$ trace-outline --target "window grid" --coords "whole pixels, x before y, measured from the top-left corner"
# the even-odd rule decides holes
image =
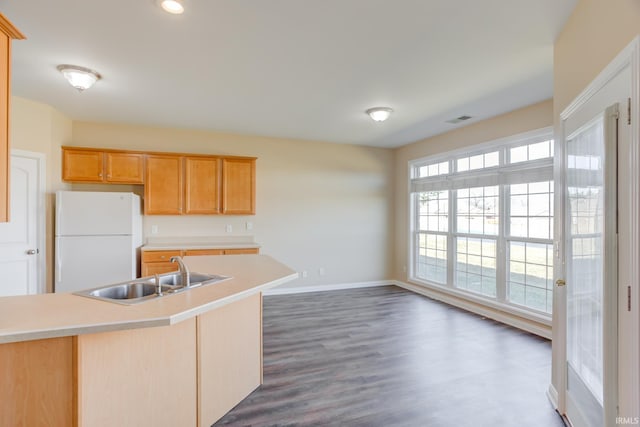
[[[449,166],[449,161],[440,162],[432,163],[420,166],[417,170],[417,177],[421,178],[424,177],[429,177],[441,175],[448,174],[450,169]]]
[[[496,297],[497,249],[497,239],[485,239],[465,237],[456,237],[456,256],[455,285],[459,288],[489,296]]]
[[[420,278],[443,284],[447,284],[447,251],[447,234],[441,234],[420,232],[417,239],[418,247],[416,276]]]
[[[448,214],[449,210],[448,191],[431,191],[418,193],[418,220],[417,229],[423,231],[431,231],[448,232]]]
[[[553,256],[553,213],[554,185],[552,180],[519,184],[505,184],[438,191],[437,203],[447,202],[446,215],[442,205],[438,204],[438,211],[434,212],[435,202],[423,211],[415,210],[414,224],[416,249],[412,271],[415,278],[451,287],[540,313],[550,314],[552,310]],[[496,174],[505,165],[553,157],[553,139],[544,140],[523,145],[507,144],[480,154],[437,162],[432,165],[446,164],[449,175],[496,166]],[[526,151],[526,159],[518,162],[511,150],[522,146]],[[425,166],[424,164],[413,166],[413,177]],[[423,193],[414,193],[414,200],[420,206],[419,195]],[[432,173],[434,177],[436,169],[432,167]],[[590,206],[580,207],[588,211]],[[581,223],[578,228],[586,228]]]
[[[552,313],[553,291],[553,253],[552,244],[546,243],[535,243],[519,240],[509,240],[508,287],[508,296],[509,302],[547,313]]]

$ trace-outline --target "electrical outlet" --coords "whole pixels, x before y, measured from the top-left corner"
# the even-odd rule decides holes
[[[245,227],[246,225],[246,230],[248,231],[253,229],[253,225],[252,222],[246,222]]]
[[[151,234],[154,235],[158,234],[159,229],[157,225],[152,225],[151,228]]]
[[[301,273],[301,277],[303,278],[307,278],[308,274],[307,270],[303,270]]]
[[[325,274],[325,269],[324,267],[320,267],[318,271],[319,276],[324,276]]]
[[[233,230],[233,229],[232,225],[228,224],[229,225],[226,225],[225,229],[227,233],[231,233]]]

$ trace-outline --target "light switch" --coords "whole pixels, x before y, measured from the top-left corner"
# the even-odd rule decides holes
[[[253,225],[252,222],[246,222],[246,230],[251,230],[253,229]]]
[[[154,234],[158,234],[159,229],[157,225],[152,225],[151,228],[151,234],[156,235]]]
[[[233,230],[233,229],[232,225],[228,224],[230,225],[226,225],[226,231],[227,233],[231,233]]]

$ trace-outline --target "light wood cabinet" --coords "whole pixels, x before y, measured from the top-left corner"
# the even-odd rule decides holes
[[[222,162],[223,177],[222,182],[223,213],[228,214],[251,215],[255,214],[255,159],[235,159],[225,158]]]
[[[105,152],[105,163],[106,181],[111,183],[144,184],[144,158],[143,154],[112,152]]]
[[[13,39],[23,39],[25,38],[4,15],[0,14],[0,222],[8,222],[10,214],[10,181],[10,154],[9,131],[10,92],[11,56],[11,43]]]
[[[85,149],[78,149],[63,147],[63,157],[62,180],[70,182],[85,182],[131,184],[144,184],[144,154],[134,153]]]
[[[179,270],[177,264],[170,262],[170,258],[174,256],[195,256],[218,255],[256,254],[260,253],[258,248],[228,248],[226,249],[191,249],[169,250],[150,250],[142,251],[141,276],[150,276],[156,274],[161,274]]]
[[[179,215],[183,213],[183,164],[182,157],[173,155],[148,155],[146,161],[146,166],[144,200],[144,213],[148,215]]]
[[[226,157],[179,153],[153,153],[95,148],[75,147],[62,147],[62,181],[86,183],[133,184],[144,184],[144,214],[149,215],[251,215],[255,214],[255,158],[243,157]]]
[[[185,173],[185,214],[216,214],[220,213],[220,159],[207,157],[185,157],[184,161]]]

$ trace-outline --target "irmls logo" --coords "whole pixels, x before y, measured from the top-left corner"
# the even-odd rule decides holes
[[[639,425],[640,423],[640,417],[616,417],[616,424],[619,425]]]

